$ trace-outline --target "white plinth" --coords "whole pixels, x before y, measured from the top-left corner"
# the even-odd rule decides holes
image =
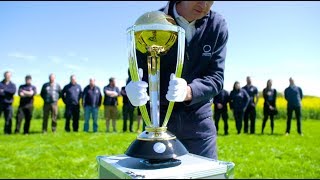
[[[157,169],[144,168],[143,164],[140,162],[142,159],[130,157],[125,155],[107,156],[97,156],[99,178],[102,179],[154,179],[158,178],[163,179],[177,179],[186,178],[191,179],[200,178],[202,179],[207,178],[228,179],[232,179],[234,174],[234,163],[215,160],[200,156],[192,154],[188,154],[183,156],[178,157],[177,159],[181,160],[181,164],[177,166],[173,167]]]

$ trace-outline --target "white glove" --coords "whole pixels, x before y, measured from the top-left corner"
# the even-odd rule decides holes
[[[182,78],[178,78],[172,73],[170,77],[169,85],[168,90],[166,95],[166,99],[169,101],[176,102],[183,102],[185,99],[187,95],[187,82]]]
[[[148,85],[146,82],[142,81],[138,81],[136,82],[130,81],[126,87],[125,88],[128,98],[133,106],[140,106],[145,105],[150,98],[149,97],[147,93],[147,89]],[[139,76],[141,80],[143,77],[143,71],[140,67],[139,70]]]

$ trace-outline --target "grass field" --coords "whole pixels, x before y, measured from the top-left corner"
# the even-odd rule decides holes
[[[21,134],[16,135],[4,136],[2,128],[0,132],[0,178],[97,178],[97,168],[96,155],[110,155],[123,154],[128,146],[136,137],[137,133],[105,133],[105,121],[99,120],[99,133],[86,133],[82,132],[83,124],[81,120],[79,133],[68,133],[64,132],[64,120],[58,120],[58,133],[52,134],[49,130],[48,134],[41,134],[41,120],[32,120],[31,125],[31,133],[28,137]],[[292,131],[290,136],[284,136],[285,126],[285,120],[275,120],[275,134],[270,136],[270,122],[268,122],[264,135],[257,134],[253,135],[242,134],[236,135],[234,120],[230,120],[230,135],[226,136],[222,135],[223,131],[219,131],[218,142],[218,160],[231,161],[235,163],[235,178],[320,178],[320,158],[319,154],[320,150],[320,120],[303,120],[302,127],[304,134],[302,137],[297,134],[295,121],[292,122]],[[256,125],[256,131],[261,132],[261,119],[258,119]],[[121,132],[122,121],[118,119],[117,126],[117,130]],[[4,122],[3,118],[0,118],[0,127],[3,128]],[[223,130],[223,122],[220,120],[220,129]],[[90,123],[90,129],[92,132],[92,126]]]

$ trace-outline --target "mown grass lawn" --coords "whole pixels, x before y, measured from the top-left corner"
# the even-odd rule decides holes
[[[105,133],[105,120],[99,120],[99,133],[86,133],[82,132],[83,124],[81,120],[79,133],[68,133],[64,132],[64,120],[58,120],[58,130],[56,134],[52,134],[50,130],[46,135],[40,133],[42,120],[32,120],[31,125],[31,134],[27,136],[21,134],[6,136],[3,133],[4,119],[0,118],[0,178],[98,178],[96,156],[99,155],[108,155],[123,154],[128,146],[135,138],[138,133],[121,133],[122,121],[118,119],[117,126],[118,133]],[[261,120],[258,119],[256,125],[257,134],[253,135],[242,134],[236,135],[235,125],[233,120],[229,121],[230,136],[223,136],[223,121],[220,122],[220,129],[218,139],[218,160],[231,161],[235,163],[235,178],[320,178],[320,120],[303,120],[302,125],[304,136],[299,136],[296,131],[296,120],[292,121],[292,131],[289,137],[284,135],[286,120],[275,120],[275,135],[270,135],[270,123],[268,121],[264,136],[260,134],[261,130]],[[90,131],[92,127],[90,123]]]

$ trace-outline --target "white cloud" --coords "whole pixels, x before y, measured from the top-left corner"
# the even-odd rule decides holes
[[[51,61],[52,62],[56,64],[60,64],[62,61],[63,60],[59,57],[55,56],[50,56],[48,57]]]
[[[16,52],[12,52],[14,53],[10,53],[9,52],[8,57],[12,57],[13,58],[25,60],[29,61],[33,61],[36,60],[36,56],[24,54],[25,53]]]
[[[65,64],[64,67],[65,67],[72,70],[79,70],[79,71],[83,69],[82,67],[76,65],[70,64]]]

